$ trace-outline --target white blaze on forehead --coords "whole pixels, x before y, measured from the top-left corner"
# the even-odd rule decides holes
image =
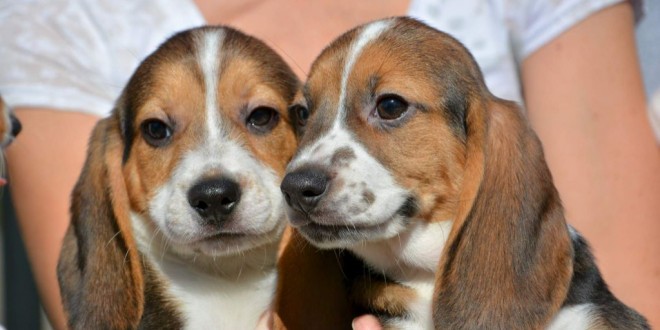
[[[198,37],[197,44],[198,54],[197,52],[198,61],[202,71],[204,81],[205,97],[206,124],[209,140],[217,140],[220,136],[220,119],[218,113],[218,101],[217,103],[219,70],[221,60],[220,48],[224,39],[225,33],[220,29],[215,31],[205,31],[200,39]]]
[[[351,145],[356,143],[352,137],[351,133],[342,128],[342,124],[346,116],[346,99],[348,79],[357,60],[365,46],[375,39],[390,27],[393,23],[393,19],[388,19],[371,23],[367,25],[362,29],[357,37],[352,43],[348,51],[342,72],[340,96],[338,102],[338,111],[331,130],[314,143],[302,149],[294,159],[290,163],[288,168],[293,169],[298,165],[312,158],[312,154],[319,154],[311,151],[326,143],[325,139],[329,138],[333,140],[338,136],[344,137],[351,142]],[[339,143],[330,143],[331,146],[344,147]]]
[[[342,74],[341,88],[338,105],[339,112],[334,125],[338,125],[342,122],[346,115],[346,111],[345,102],[348,79],[355,63],[357,59],[366,45],[377,38],[381,33],[389,28],[392,24],[392,19],[388,20],[383,20],[375,22],[365,26],[351,46],[345,62]]]

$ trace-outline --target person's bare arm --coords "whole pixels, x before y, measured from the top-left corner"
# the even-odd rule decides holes
[[[14,110],[23,127],[22,133],[6,152],[10,177],[10,187],[20,227],[42,302],[49,318],[55,329],[66,329],[56,275],[56,266],[64,234],[69,223],[70,194],[82,168],[89,135],[98,118],[94,116],[73,112],[56,111],[44,109],[24,109],[18,108]]]
[[[531,122],[543,142],[546,157],[567,212],[567,218],[590,242],[603,275],[615,295],[647,317],[653,327],[660,327],[660,253],[660,242],[657,238],[660,233],[660,153],[647,119],[645,100],[635,46],[632,8],[626,3],[613,6],[596,13],[532,54],[523,62],[522,73],[525,96]]]

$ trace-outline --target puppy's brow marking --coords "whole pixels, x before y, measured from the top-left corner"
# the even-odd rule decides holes
[[[339,111],[335,125],[336,126],[340,125],[343,121],[346,115],[346,110],[345,101],[348,78],[357,59],[361,53],[362,49],[370,42],[374,40],[384,31],[392,25],[392,20],[385,20],[372,23],[365,27],[357,38],[352,44],[343,69],[342,75],[341,88],[338,106]]]
[[[218,115],[217,93],[218,87],[218,72],[221,59],[220,48],[224,39],[225,35],[224,31],[206,32],[202,38],[197,39],[198,55],[198,60],[200,64],[204,79],[205,97],[205,102],[207,118],[206,122],[207,126],[208,138],[211,141],[216,141],[220,136],[220,119]]]

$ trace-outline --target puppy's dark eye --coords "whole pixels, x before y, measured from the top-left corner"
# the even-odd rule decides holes
[[[277,123],[279,119],[279,115],[277,111],[269,107],[257,107],[250,113],[247,119],[247,127],[260,133],[264,133],[272,129]]]
[[[385,120],[392,120],[396,119],[400,117],[405,113],[408,108],[408,103],[404,100],[398,96],[394,95],[385,95],[378,100],[376,105],[377,111],[379,117]]]
[[[309,117],[310,113],[307,107],[300,105],[293,105],[289,110],[290,114],[293,118],[295,120],[295,124],[299,127],[301,127],[305,126]]]
[[[298,106],[296,110],[297,112],[298,122],[301,126],[305,126],[309,117],[309,111],[306,107],[302,106]]]
[[[143,122],[141,127],[143,136],[147,143],[155,147],[160,147],[166,145],[169,141],[171,137],[172,133],[172,129],[164,122],[158,119],[150,119]]]

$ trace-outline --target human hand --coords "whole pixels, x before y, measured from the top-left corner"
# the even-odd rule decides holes
[[[373,315],[367,314],[354,318],[352,324],[352,330],[381,330],[382,327],[378,319]]]

